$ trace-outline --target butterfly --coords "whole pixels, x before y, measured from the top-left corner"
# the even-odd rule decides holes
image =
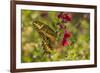
[[[56,35],[57,35],[55,31],[53,30],[47,25],[39,21],[33,21],[33,28],[35,28],[38,33],[39,34],[41,39],[42,39],[42,43],[43,49],[46,49],[44,50],[49,51],[54,48],[54,47],[53,43],[54,44],[56,40]]]
[[[56,39],[58,35],[56,34],[58,33],[53,30],[47,25],[42,22],[38,21],[33,21],[33,28],[37,30],[35,31],[37,31],[39,35],[42,40],[42,44],[43,48],[46,52],[50,52],[54,49],[58,50],[63,48],[63,47],[68,45],[69,44],[65,45],[67,41],[68,44],[68,41],[64,39],[68,38],[67,37],[66,38],[67,34],[63,34],[65,35],[63,36],[61,41],[57,41]]]

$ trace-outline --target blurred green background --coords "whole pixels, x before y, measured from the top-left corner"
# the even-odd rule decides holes
[[[21,28],[22,32],[21,33],[22,37],[21,38],[22,43],[21,47],[22,45],[21,52],[21,62],[25,62],[23,63],[30,62],[40,62],[57,61],[67,61],[72,60],[70,61],[75,60],[89,60],[90,58],[90,41],[89,43],[90,39],[90,14],[88,13],[74,13],[76,12],[71,13],[70,11],[70,13],[72,16],[72,21],[66,23],[63,25],[67,27],[66,28],[71,34],[71,36],[69,40],[70,44],[71,45],[63,47],[62,51],[60,52],[55,51],[57,50],[51,50],[50,54],[46,53],[44,53],[45,50],[41,44],[43,39],[41,38],[40,37],[38,33],[34,28],[33,23],[34,20],[39,21],[45,24],[49,27],[54,31],[59,31],[59,32],[63,30],[59,29],[58,28],[57,24],[59,20],[58,20],[57,16],[59,13],[60,12],[52,11],[43,11],[27,10],[21,10]],[[64,35],[63,34],[60,36],[57,36],[56,39],[60,38]],[[65,13],[67,13],[66,11]]]

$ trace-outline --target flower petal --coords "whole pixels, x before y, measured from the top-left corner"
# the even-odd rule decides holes
[[[63,40],[62,43],[63,46],[68,46],[68,44],[69,44],[67,40]]]

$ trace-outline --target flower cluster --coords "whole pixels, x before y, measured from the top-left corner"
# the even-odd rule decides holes
[[[69,14],[61,12],[61,13],[58,14],[58,18],[62,20],[61,24],[59,24],[59,26],[62,30],[63,28],[64,34],[61,44],[62,43],[63,46],[68,46],[69,44],[68,40],[71,36],[71,35],[65,28],[63,23],[67,22],[72,20],[72,16]]]
[[[61,13],[58,14],[58,19],[59,17],[62,21],[63,22],[67,22],[72,20],[72,16],[69,14],[61,12]]]

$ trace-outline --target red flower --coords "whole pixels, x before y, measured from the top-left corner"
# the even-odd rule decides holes
[[[68,40],[71,36],[71,35],[66,29],[63,24],[58,25],[60,26],[60,28],[64,30],[64,35],[61,43],[62,43],[63,46],[68,46],[69,44]],[[67,22],[72,20],[72,18],[71,14],[61,12],[60,14],[59,12],[58,18],[62,20],[62,22]]]
[[[61,12],[58,16],[58,18],[62,18],[63,13]]]
[[[69,45],[68,38],[70,38],[71,34],[70,36],[70,33],[69,33],[65,30],[64,36],[62,42],[63,47],[64,46],[68,46]]]
[[[68,46],[69,44],[67,40],[65,39],[63,39],[62,44],[64,46]]]
[[[70,38],[71,34],[66,31],[65,30],[64,37],[65,38]]]
[[[65,19],[67,21],[71,21],[72,19],[71,15],[65,14],[64,13],[63,19]]]
[[[71,21],[72,20],[72,16],[66,13],[62,13],[62,11],[58,16],[58,18],[62,19],[62,21],[66,22],[67,21]]]

